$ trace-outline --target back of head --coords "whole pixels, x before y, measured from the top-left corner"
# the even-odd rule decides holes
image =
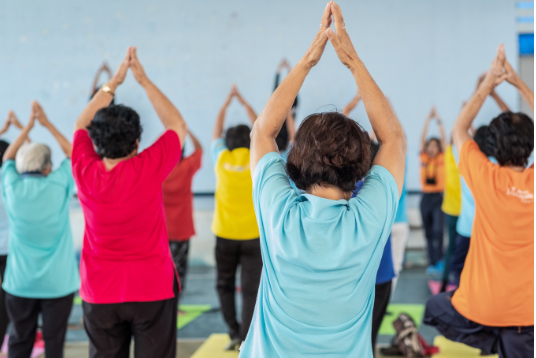
[[[231,151],[238,148],[250,148],[250,135],[251,129],[246,125],[238,125],[233,127],[228,128],[225,134],[225,143],[228,149]]]
[[[290,177],[299,189],[308,190],[315,186],[330,186],[338,188],[344,192],[350,192],[354,190],[357,182],[364,177],[370,168],[371,160],[371,147],[369,135],[359,124],[338,112],[326,112],[309,115],[302,123],[296,133],[293,145],[288,155],[287,168]]]
[[[9,143],[3,140],[0,140],[0,167],[3,163],[3,155],[4,155],[6,150],[9,145]]]
[[[501,166],[509,165],[514,166],[526,166],[529,158],[533,150],[534,144],[534,123],[526,114],[520,113],[505,112],[493,119],[488,128],[488,134],[491,140],[495,144],[493,150],[493,155]]]
[[[489,137],[488,127],[489,126],[485,125],[478,128],[475,133],[474,138],[473,138],[479,147],[480,150],[487,156],[493,156],[493,152],[494,144],[493,138]]]
[[[27,173],[40,173],[44,172],[51,167],[51,151],[49,147],[43,144],[32,142],[24,145],[19,149],[16,155],[16,169],[20,174]]]
[[[99,110],[87,128],[89,135],[97,149],[98,155],[102,158],[106,158],[113,159],[126,157],[136,149],[141,138],[142,129],[139,116],[133,109],[122,105],[111,105]]]

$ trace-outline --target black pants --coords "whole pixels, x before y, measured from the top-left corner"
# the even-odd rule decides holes
[[[181,289],[181,293],[179,293],[178,299],[180,300],[181,295],[184,291],[186,286],[186,278],[188,262],[189,244],[189,240],[183,241],[175,241],[169,240],[169,245],[173,261],[175,265],[179,278]]]
[[[457,237],[456,229],[458,218],[458,216],[453,216],[445,214],[446,221],[448,234],[448,247],[447,252],[445,256],[445,263],[443,275],[443,282],[441,292],[444,292],[448,283],[452,258],[454,252],[456,247],[456,235]]]
[[[5,297],[7,293],[3,289],[0,283],[0,347],[2,347],[8,324],[9,324],[9,318],[7,313]],[[6,266],[7,259],[7,255],[0,255],[0,275],[1,281],[3,283]]]
[[[423,225],[427,242],[427,246],[429,262],[429,265],[434,265],[442,259],[443,255],[443,240],[444,218],[444,214],[441,209],[442,202],[443,198],[441,193],[424,193],[420,205]]]
[[[373,353],[375,356],[375,349],[377,337],[379,330],[387,309],[391,292],[392,281],[388,281],[388,282],[380,284],[375,285],[375,295],[373,311],[372,324],[372,345]]]
[[[175,281],[175,297],[165,300],[146,302],[129,302],[113,304],[95,304],[84,302],[82,304],[85,329],[90,340],[89,354],[90,358],[128,358],[131,338],[134,337],[134,357],[139,358],[176,358],[177,308],[177,301],[178,285]]]
[[[217,272],[217,289],[219,296],[221,306],[221,310],[225,321],[229,328],[229,334],[232,339],[238,339],[245,340],[253,316],[260,279],[263,266],[259,239],[243,240],[231,240],[217,237],[215,256],[216,256]],[[240,325],[237,320],[235,299],[236,285],[236,272],[239,264],[241,267],[241,289],[243,301],[241,323]]]
[[[42,329],[45,346],[45,354],[47,358],[62,358],[65,338],[68,323],[68,319],[73,305],[74,293],[63,297],[52,299],[37,299],[23,298],[6,293],[6,305],[9,318],[12,324],[9,337],[8,346],[8,358],[29,358],[33,349],[38,323],[38,317],[41,312],[43,325]]]
[[[478,324],[466,318],[456,311],[452,304],[451,299],[453,292],[446,292],[432,297],[427,301],[424,320],[424,323],[433,326],[447,338],[453,341],[460,342],[475,348],[482,350],[484,354],[499,354],[499,358],[522,358],[534,356],[534,327],[490,327]]]
[[[452,257],[450,261],[450,270],[452,274],[453,280],[455,284],[459,285],[461,273],[463,269],[465,262],[469,249],[470,242],[470,238],[457,234],[456,239],[456,246],[453,253]]]

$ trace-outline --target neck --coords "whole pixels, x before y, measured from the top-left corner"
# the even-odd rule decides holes
[[[504,167],[506,167],[514,171],[519,172],[523,172],[525,169],[525,167],[521,166],[517,166],[507,165]]]
[[[340,199],[348,200],[351,198],[352,192],[344,192],[340,189],[331,186],[327,187],[317,185],[306,192],[312,195],[331,200],[342,200]]]
[[[121,162],[129,159],[135,156],[137,152],[133,151],[132,153],[125,157],[119,158],[112,158],[114,159],[106,158],[106,157],[102,160],[104,164],[107,171],[109,171],[111,170],[117,165]]]

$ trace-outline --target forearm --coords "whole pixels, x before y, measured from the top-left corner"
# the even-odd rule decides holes
[[[226,111],[229,104],[229,101],[227,101],[220,110],[216,119],[216,121],[214,127],[213,136],[213,140],[215,140],[221,138],[223,133],[225,119],[226,117]]]
[[[57,129],[50,121],[46,128],[48,129],[55,138],[58,143],[65,154],[67,158],[70,158],[72,153],[72,145],[68,139],[60,132]]]
[[[358,57],[351,69],[357,85],[360,91],[362,100],[374,132],[380,145],[395,141],[404,141],[404,137],[402,128],[398,120],[387,99],[370,74],[361,60]]]
[[[515,86],[518,90],[523,98],[526,102],[531,108],[534,112],[534,93],[524,82],[520,80],[519,83]]]
[[[143,86],[150,101],[158,116],[166,130],[174,130],[179,137],[182,146],[183,145],[187,131],[187,125],[178,109],[169,100],[151,81],[147,80],[142,86]]]
[[[202,146],[197,137],[195,136],[190,132],[187,133],[189,134],[195,149],[196,150],[202,150]]]
[[[491,88],[485,85],[481,85],[465,105],[462,109],[455,122],[452,131],[453,140],[458,153],[461,153],[461,148],[466,141],[472,139],[468,132],[473,122],[481,108],[485,100],[491,92]]]
[[[494,91],[491,94],[491,96],[495,101],[499,107],[502,112],[507,112],[511,110],[498,94]]]
[[[4,154],[3,159],[4,162],[8,160],[13,160],[16,158],[16,154],[27,138],[31,128],[26,127],[21,130],[21,131],[18,137],[9,145]]]
[[[427,118],[423,127],[423,130],[421,136],[421,140],[420,151],[422,152],[424,149],[426,142],[426,138],[428,131],[430,120],[431,119]]]
[[[440,135],[440,139],[443,150],[445,150],[447,143],[445,131],[443,123],[440,119],[438,120]]]
[[[86,106],[76,121],[74,126],[74,130],[85,129],[89,126],[95,115],[97,111],[110,105],[111,101],[113,100],[113,96],[109,93],[99,90]],[[111,90],[114,94],[117,87],[117,84],[109,81],[108,85]]]
[[[240,95],[237,95],[237,98],[240,103],[245,107],[248,117],[253,126],[257,118],[257,114],[256,113],[246,100]]]
[[[359,101],[360,100],[356,97],[355,97],[343,108],[342,113],[343,115],[348,116],[351,112],[357,105]]]

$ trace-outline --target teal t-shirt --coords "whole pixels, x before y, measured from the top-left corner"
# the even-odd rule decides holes
[[[15,161],[9,160],[3,163],[2,176],[3,196],[10,226],[9,239],[9,252],[4,279],[2,286],[5,291],[15,296],[30,298],[59,298],[77,291],[80,283],[69,218],[69,204],[73,195],[74,185],[70,160],[66,159],[61,163],[60,167],[47,176],[31,174],[20,175],[16,170]]]
[[[407,170],[407,155],[406,157],[406,161],[404,181],[402,191],[400,197],[397,211],[394,222],[397,223],[408,223],[407,210],[407,190],[406,186],[407,176],[408,171]]]
[[[307,357],[320,356],[328,358],[372,357],[371,340],[371,322],[374,299],[375,280],[383,250],[391,230],[398,203],[398,190],[393,176],[382,166],[374,166],[364,179],[364,185],[356,197],[349,200],[330,200],[307,194],[298,195],[290,185],[283,160],[278,152],[267,153],[258,163],[253,174],[253,198],[260,234],[263,268],[254,314],[247,338],[241,348],[240,357]]]

